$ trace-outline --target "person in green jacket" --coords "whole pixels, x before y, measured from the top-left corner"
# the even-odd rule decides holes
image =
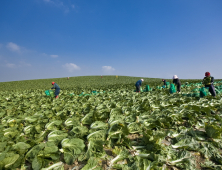
[[[213,78],[210,74],[210,72],[206,72],[205,75],[204,80],[203,78],[202,84],[204,84],[206,88],[207,86],[209,89],[209,93],[210,91],[211,95],[215,97],[216,95],[215,89],[213,84],[214,82],[214,76]]]

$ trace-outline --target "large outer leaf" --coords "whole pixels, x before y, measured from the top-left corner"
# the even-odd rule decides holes
[[[84,124],[91,124],[93,121],[93,112],[91,112],[87,114],[81,119],[81,123]]]
[[[89,159],[91,157],[103,157],[101,156],[105,155],[104,149],[103,148],[104,142],[100,140],[90,140],[88,144],[88,148],[86,154],[86,158]]]
[[[90,128],[93,129],[97,129],[98,130],[103,129],[107,129],[108,128],[108,124],[105,123],[100,121],[95,121],[95,122],[91,124]]]
[[[84,150],[85,146],[84,141],[78,138],[74,138],[70,139],[66,138],[67,139],[63,139],[63,141],[61,143],[64,153],[64,158],[66,162],[66,163],[71,165],[75,159],[79,156],[81,155]]]
[[[40,170],[42,167],[43,162],[42,158],[41,158],[37,156],[33,159],[32,164],[32,166],[33,170]]]
[[[0,152],[4,151],[5,148],[7,144],[7,142],[0,142]]]
[[[208,136],[212,138],[216,138],[216,139],[221,137],[222,129],[221,127],[218,127],[218,125],[208,124],[206,122],[205,127],[205,129]]]
[[[75,135],[75,137],[80,137],[81,138],[86,135],[88,134],[88,128],[84,126],[76,126],[75,128],[74,126],[72,130],[71,130]]]
[[[72,117],[73,118],[69,118],[63,123],[67,126],[75,126],[73,127],[80,125],[80,122],[78,118]]]
[[[62,123],[62,121],[60,120],[56,120],[51,122],[50,122],[46,124],[45,128],[49,130],[57,130],[57,126],[61,125]]]
[[[56,143],[57,144],[69,135],[63,131],[57,130],[54,131],[52,131],[52,132],[48,134],[48,141],[52,141]]]
[[[31,147],[29,144],[23,142],[20,142],[16,143],[14,146],[13,144],[13,149],[17,150],[20,154],[24,154],[27,150],[28,149]]]
[[[19,154],[9,153],[8,154],[7,153],[5,157],[2,161],[2,165],[3,164],[5,168],[8,168],[16,162],[19,158]]]
[[[67,139],[63,139],[62,143],[61,141],[62,148],[65,148],[71,150],[69,151],[74,151],[74,154],[80,154],[83,150],[85,147],[84,141],[83,140],[78,138],[74,138],[70,139],[66,138]]]
[[[56,153],[58,150],[58,146],[56,145],[54,144],[56,143],[48,142],[47,142],[45,147],[44,150],[44,154]]]
[[[35,146],[26,154],[26,158],[34,159],[39,152],[40,151],[45,147],[45,144],[43,143],[40,144]]]
[[[65,162],[69,165],[72,165],[75,160],[79,155],[72,154],[74,153],[69,151],[65,149],[64,150],[64,158]]]
[[[105,141],[107,131],[105,130],[99,130],[94,132],[93,132],[87,136],[87,139],[90,140],[101,140]]]
[[[183,148],[185,149],[198,151],[200,146],[198,142],[192,138],[186,138],[179,141],[179,142],[174,145],[172,145],[172,148],[179,149],[179,148]]]

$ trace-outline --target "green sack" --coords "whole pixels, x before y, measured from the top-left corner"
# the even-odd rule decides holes
[[[170,88],[170,82],[166,82],[166,88]]]
[[[146,89],[145,87],[146,91],[146,92],[150,91],[150,89],[149,85],[146,85]]]
[[[50,96],[49,90],[46,90],[45,92],[46,96]]]
[[[200,88],[200,97],[203,97],[208,95],[208,88],[207,88],[204,87]]]
[[[54,96],[54,91],[52,90],[46,90],[45,93],[48,97],[49,96],[54,97],[55,95]]]
[[[175,85],[173,84],[170,85],[170,90],[169,90],[171,94],[176,93]]]
[[[141,88],[143,87],[140,87],[140,92],[144,92],[146,91]],[[133,91],[136,92],[136,90]]]

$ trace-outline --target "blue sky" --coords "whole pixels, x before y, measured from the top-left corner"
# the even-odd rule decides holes
[[[176,74],[180,79],[195,78],[203,79],[205,71],[209,71],[217,79],[222,78],[222,9],[222,0],[142,0],[138,1],[132,0],[45,0],[6,0],[0,2],[0,82],[8,81],[49,78],[91,75],[118,75],[137,76],[159,78],[171,78]]]

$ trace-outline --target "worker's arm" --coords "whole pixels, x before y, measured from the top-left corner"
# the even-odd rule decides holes
[[[206,85],[205,84],[205,78],[202,80],[202,84]]]
[[[211,77],[211,83],[215,82],[214,81],[214,77]]]

